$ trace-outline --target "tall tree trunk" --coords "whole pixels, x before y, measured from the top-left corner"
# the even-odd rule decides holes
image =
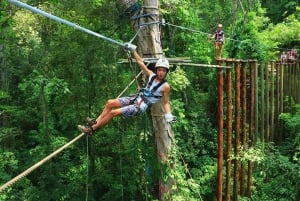
[[[40,92],[41,100],[41,106],[43,122],[44,127],[44,131],[46,135],[47,138],[49,134],[49,129],[48,116],[48,112],[47,103],[45,95],[45,88],[46,84],[44,80],[41,84]]]
[[[124,5],[126,12],[127,16],[134,16],[135,20],[130,23],[134,28],[137,33],[137,44],[140,56],[144,58],[160,58],[163,54],[162,50],[160,34],[159,18],[159,0],[144,0],[144,4],[140,12],[137,12],[137,0],[121,0],[120,2]],[[173,132],[169,124],[165,121],[164,114],[165,113],[162,101],[161,101],[151,107],[151,111],[155,140],[157,148],[157,155],[159,163],[167,164],[168,154],[171,147],[171,143],[173,136]],[[159,182],[159,200],[168,200],[170,197],[170,191],[172,186],[173,180],[165,181],[161,179]],[[170,168],[166,164],[161,167]],[[161,170],[163,174],[166,170]]]
[[[6,65],[4,54],[5,56],[4,51],[4,47],[6,47],[2,44],[0,44],[0,58],[1,74],[1,89],[2,91],[6,91],[7,83],[6,85],[7,81],[7,69],[5,63]]]

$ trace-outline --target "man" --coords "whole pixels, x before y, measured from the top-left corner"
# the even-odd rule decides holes
[[[218,24],[217,30],[216,31],[213,37],[214,37],[215,52],[215,56],[216,58],[220,58],[222,57],[222,53],[223,45],[225,41],[225,35],[223,30],[222,29],[222,24]]]
[[[102,112],[98,118],[94,121],[87,117],[88,126],[78,125],[78,129],[82,132],[88,135],[92,135],[95,131],[103,127],[109,123],[114,117],[122,115],[125,118],[131,117],[140,114],[144,112],[152,105],[158,102],[162,97],[163,101],[163,105],[166,113],[165,118],[168,123],[173,123],[176,121],[176,117],[171,114],[171,108],[169,102],[169,98],[170,86],[165,79],[167,74],[169,70],[169,63],[167,59],[163,58],[159,59],[156,63],[155,68],[155,73],[148,69],[141,58],[136,51],[136,46],[126,43],[125,48],[131,50],[134,57],[138,65],[145,75],[150,77],[146,88],[143,88],[140,93],[133,96],[121,97],[122,98],[112,99],[108,100]]]

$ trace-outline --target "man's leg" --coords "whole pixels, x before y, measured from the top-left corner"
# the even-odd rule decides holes
[[[223,44],[221,42],[219,45],[219,58],[222,58],[222,52]]]
[[[108,100],[105,106],[105,107],[102,112],[98,117],[96,120],[98,122],[100,122],[102,118],[103,118],[112,111],[113,108],[120,107],[122,106],[119,100],[117,99],[111,99],[109,100]]]
[[[118,109],[108,111],[110,112],[104,113],[98,120],[97,118],[97,123],[92,126],[93,130],[95,131],[99,129],[100,128],[101,128],[109,123],[115,116],[119,116],[122,115],[122,109],[120,108]]]
[[[218,58],[216,59],[220,58],[220,53],[221,49],[220,51],[220,45],[218,41],[215,41],[215,58]]]
[[[117,99],[111,99],[109,100],[108,100],[102,112],[96,120],[96,123],[92,125],[88,126],[86,126],[78,125],[79,130],[89,135],[91,135],[93,131],[95,131],[101,127],[105,126],[107,124],[111,121],[114,116],[118,116],[122,114],[122,113],[121,109],[112,110],[116,107],[121,107],[121,104],[119,100]]]
[[[214,42],[215,48],[215,58],[218,58],[219,51],[218,48],[218,42],[216,41]]]

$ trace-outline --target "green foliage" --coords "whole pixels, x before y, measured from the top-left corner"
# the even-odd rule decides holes
[[[286,149],[290,151],[286,152],[291,156],[294,162],[296,162],[299,166],[300,162],[300,104],[296,104],[292,106],[292,111],[295,111],[292,113],[282,113],[279,117],[282,122],[283,122],[285,134],[287,138],[287,139],[285,143]]]
[[[0,24],[0,44],[5,46],[0,52],[1,66],[0,116],[1,120],[0,139],[2,150],[0,154],[1,184],[7,181],[66,143],[79,133],[75,126],[87,116],[96,117],[102,109],[108,98],[116,97],[133,78],[129,65],[117,64],[118,59],[127,57],[122,48],[105,41],[12,5],[7,1],[0,1]],[[175,134],[176,144],[172,149],[168,163],[163,165],[157,163],[156,147],[152,134],[150,121],[146,114],[140,117],[123,120],[114,120],[91,138],[79,141],[9,188],[0,195],[0,200],[26,201],[45,200],[85,200],[87,186],[89,191],[88,200],[157,200],[157,183],[160,178],[176,183],[167,198],[174,200],[199,200],[200,195],[203,200],[214,200],[216,192],[217,130],[216,118],[217,114],[216,69],[195,67],[177,66],[174,72],[170,72],[168,80],[172,88],[171,99],[172,111],[178,118],[178,122],[171,126]],[[275,4],[271,10],[261,8],[259,2],[241,0],[238,5],[233,1],[220,1],[198,0],[194,1],[164,0],[160,2],[160,12],[167,22],[178,26],[161,26],[162,45],[167,57],[189,57],[195,63],[213,64],[213,43],[207,39],[208,34],[214,33],[217,23],[223,23],[226,37],[224,56],[265,60],[276,57],[276,53],[271,48],[298,42],[294,40],[299,38],[299,11],[294,9],[295,1],[290,1],[285,8],[280,4],[280,13]],[[283,124],[287,138],[281,147],[265,149],[259,146],[244,149],[234,158],[244,162],[250,160],[255,163],[253,200],[295,200],[299,177],[300,138],[299,133],[299,105],[289,108],[294,112],[282,114],[280,118]],[[118,9],[118,2],[105,0],[81,1],[64,1],[52,0],[44,2],[33,0],[28,2],[46,11],[116,40],[121,41],[130,41],[134,35],[128,21]],[[131,86],[125,94],[135,93],[135,86]],[[272,24],[279,15],[283,23]],[[265,16],[271,16],[269,11],[277,15],[269,19]],[[235,43],[229,39],[237,39]]]
[[[168,81],[172,87],[172,90],[179,92],[186,88],[190,83],[187,77],[186,78],[186,74],[182,68],[177,67],[176,70],[168,74]]]
[[[263,148],[263,146],[259,144],[255,147],[246,147],[240,146],[239,149],[240,150],[238,156],[233,156],[229,159],[233,160],[237,160],[241,162],[246,164],[249,161],[254,162],[258,164],[262,163],[265,159],[265,156],[266,158]]]
[[[18,161],[15,156],[14,153],[10,152],[3,152],[1,153],[0,154],[0,168],[5,171],[1,171],[0,180],[1,178],[1,183],[5,183],[4,182],[9,180],[10,178],[10,176],[9,176],[12,172],[14,173],[18,168]]]
[[[252,200],[262,200],[266,201],[269,200],[280,200],[285,201],[292,200],[296,200],[296,191],[299,184],[298,182],[300,178],[298,165],[290,161],[289,157],[282,155],[278,149],[270,144],[265,147],[266,156],[264,161],[256,166],[256,169],[254,177],[254,190]]]
[[[277,24],[281,22],[287,17],[291,14],[295,12],[296,8],[296,6],[299,6],[299,1],[283,0],[280,1],[275,3],[271,0],[264,0],[266,1],[262,1],[262,5],[267,8],[268,8],[268,12],[267,14],[274,23],[275,24]]]

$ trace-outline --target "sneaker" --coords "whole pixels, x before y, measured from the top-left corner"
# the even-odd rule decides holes
[[[97,121],[95,119],[88,117],[87,116],[86,121],[88,126],[91,126],[97,123]]]
[[[88,126],[86,126],[78,125],[78,128],[79,130],[87,135],[92,135],[93,132],[92,127]]]

